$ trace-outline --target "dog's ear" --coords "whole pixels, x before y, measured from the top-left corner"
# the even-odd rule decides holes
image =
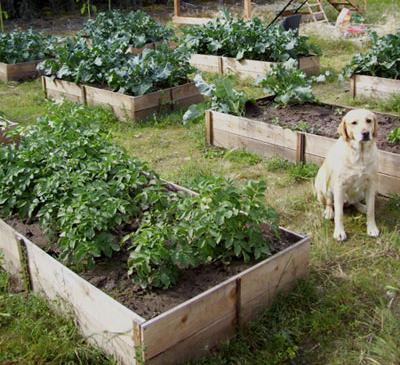
[[[348,133],[346,124],[346,120],[347,119],[343,118],[338,128],[338,131],[339,135],[343,137],[343,138],[346,142],[350,140],[350,137]]]
[[[374,115],[373,120],[373,138],[376,138],[378,133],[378,124],[376,115]]]

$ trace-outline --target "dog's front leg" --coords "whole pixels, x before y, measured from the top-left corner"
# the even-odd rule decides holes
[[[341,241],[346,240],[347,236],[344,229],[343,220],[344,193],[343,185],[337,183],[334,187],[334,219],[335,227],[333,236],[336,240]]]
[[[377,227],[375,219],[375,206],[376,188],[375,186],[372,182],[368,187],[366,192],[366,196],[367,218],[367,234],[370,236],[375,237],[379,236],[379,230]]]

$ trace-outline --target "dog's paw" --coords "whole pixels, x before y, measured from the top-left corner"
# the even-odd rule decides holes
[[[333,236],[333,238],[337,240],[338,241],[343,241],[347,239],[347,236],[344,230],[342,229],[335,229]]]
[[[379,230],[376,225],[371,225],[367,227],[367,234],[372,237],[378,237],[380,232],[379,231]]]
[[[332,207],[331,206],[327,206],[324,211],[323,215],[324,219],[331,220],[334,218],[334,211]]]

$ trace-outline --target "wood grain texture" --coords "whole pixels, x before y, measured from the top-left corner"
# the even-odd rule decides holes
[[[12,278],[18,285],[18,287],[22,287],[23,278],[22,267],[22,263],[20,253],[18,246],[17,237],[17,233],[15,230],[2,220],[0,218],[0,250],[3,256],[1,266],[5,271],[9,273]]]
[[[390,99],[394,94],[400,93],[400,80],[369,76],[365,75],[359,75],[357,74],[352,76],[350,85],[353,97],[363,96],[371,98]]]
[[[82,86],[76,84],[72,82],[61,80],[53,79],[49,77],[42,76],[46,80],[41,84],[45,88],[44,91],[48,99],[59,100],[65,99],[70,101],[77,102],[82,104],[86,104],[85,94]]]
[[[198,25],[202,25],[207,23],[213,19],[211,18],[207,18],[189,17],[177,16],[173,16],[173,20],[172,18],[173,23],[178,24],[185,24]]]
[[[77,322],[82,333],[90,341],[118,359],[122,363],[128,365],[135,365],[135,348],[133,326],[143,323],[145,320],[116,301],[64,266],[27,239],[21,236],[25,242],[33,291],[45,295],[54,305],[58,310],[71,312]]]
[[[36,69],[37,65],[42,61],[31,61],[29,62],[25,62],[21,63],[13,64],[0,63],[0,80],[5,82],[14,81],[18,81],[30,78],[37,77],[38,73]]]

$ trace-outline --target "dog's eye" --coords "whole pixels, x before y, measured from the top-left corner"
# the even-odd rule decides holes
[[[350,124],[354,125],[357,125],[357,121],[354,121]]]
[[[366,121],[369,125],[372,121],[371,119],[366,119]]]

